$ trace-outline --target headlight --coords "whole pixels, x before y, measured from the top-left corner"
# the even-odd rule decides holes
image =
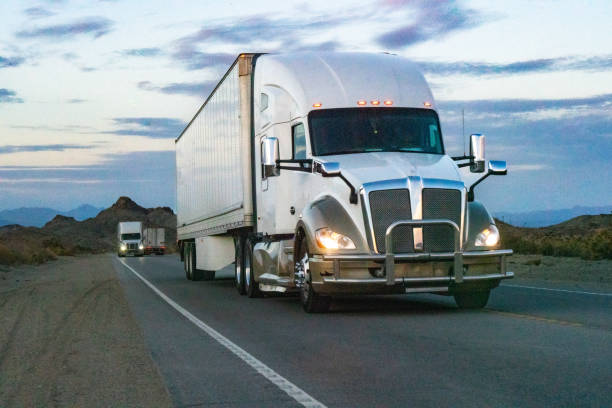
[[[335,232],[328,228],[323,228],[316,231],[315,235],[318,246],[322,248],[329,249],[354,249],[356,248],[354,243],[349,237]]]
[[[491,225],[485,229],[477,235],[475,242],[475,246],[489,246],[489,247],[497,245],[499,241],[500,237],[499,232],[495,225]]]
[[[120,246],[120,250],[122,251],[126,251],[127,249],[127,245],[125,244],[121,244]]]
[[[139,250],[143,250],[144,249],[144,245],[142,244],[143,243],[139,244]]]

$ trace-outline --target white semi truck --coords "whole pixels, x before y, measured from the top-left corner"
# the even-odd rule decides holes
[[[499,248],[499,233],[490,214],[474,197],[474,187],[487,176],[507,174],[505,161],[484,161],[484,135],[471,135],[469,156],[451,157],[446,154],[434,101],[428,83],[411,62],[399,56],[383,54],[335,53],[299,53],[291,54],[240,54],[176,141],[178,225],[177,240],[188,280],[214,280],[215,271],[234,262],[236,288],[240,294],[257,297],[263,292],[298,292],[306,312],[326,312],[334,295],[430,292],[453,296],[461,308],[484,308],[491,289],[514,274],[506,270],[506,259],[513,251]],[[466,186],[459,169],[468,165],[472,173],[483,173],[476,183]]]
[[[144,252],[146,256],[153,253],[159,255],[164,255],[166,249],[165,232],[165,228],[153,227],[148,227],[143,230],[143,236]]]
[[[129,222],[119,222],[117,229],[118,248],[117,249],[119,258],[127,255],[144,256],[143,231],[142,222],[136,221],[131,221]]]

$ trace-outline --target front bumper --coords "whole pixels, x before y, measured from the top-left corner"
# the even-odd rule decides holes
[[[315,256],[309,260],[312,282],[317,292],[328,294],[357,294],[439,292],[450,293],[478,288],[490,289],[497,286],[501,280],[513,278],[514,274],[507,270],[507,257],[513,254],[513,250],[490,250],[441,253],[413,253],[393,255],[393,268],[388,275],[389,256],[382,254],[331,255]],[[454,272],[459,265],[459,273]]]

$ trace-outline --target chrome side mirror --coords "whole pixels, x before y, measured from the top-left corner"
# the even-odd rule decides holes
[[[488,172],[492,175],[506,175],[507,173],[507,166],[506,161],[498,161],[490,160],[489,163],[488,168]]]
[[[262,173],[262,177],[265,178],[279,176],[280,174],[280,169],[277,168],[277,160],[280,160],[280,155],[279,142],[277,138],[273,137],[267,137],[262,140],[261,153]]]
[[[472,134],[470,137],[470,156],[472,157],[470,161],[470,171],[473,173],[481,173],[485,171],[485,135],[479,134]]]
[[[336,162],[327,162],[325,163],[320,163],[320,165],[319,170],[323,177],[335,177],[340,176],[340,163]]]

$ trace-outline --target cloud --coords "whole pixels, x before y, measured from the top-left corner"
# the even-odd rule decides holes
[[[148,81],[142,81],[138,83],[138,88],[149,91],[153,91],[172,95],[176,94],[193,95],[191,96],[205,97],[209,95],[214,88],[217,82],[215,79],[210,81],[178,83],[172,83],[162,86],[155,85]]]
[[[15,67],[19,66],[20,65],[24,62],[24,58],[18,57],[6,57],[0,56],[0,68]]]
[[[145,151],[106,155],[104,163],[90,166],[31,167],[9,166],[0,166],[0,180],[2,180],[2,194],[0,194],[0,208],[15,208],[21,206],[31,206],[34,201],[55,208],[74,208],[76,203],[89,203],[98,206],[109,206],[121,195],[127,195],[141,204],[150,207],[165,205],[175,207],[175,151]],[[77,188],[69,188],[75,184],[79,184]]]
[[[83,103],[88,101],[84,99],[74,98],[70,98],[72,99],[68,99],[66,102],[70,104],[78,104]]]
[[[429,1],[425,0],[407,1],[390,0],[385,2],[387,7],[395,12],[400,9],[408,8],[414,15],[413,22],[380,35],[376,40],[379,44],[390,49],[396,49],[433,39],[439,39],[453,32],[469,29],[481,24],[482,16],[478,11],[460,6],[457,0],[447,0]]]
[[[339,48],[339,43],[333,40],[324,40],[320,42],[304,43],[303,38],[313,38],[312,33],[334,28],[369,16],[371,10],[360,10],[348,14],[344,13],[341,17],[338,13],[332,15],[316,16],[308,20],[301,17],[271,17],[259,15],[248,16],[242,19],[222,20],[207,23],[204,27],[189,35],[180,38],[174,42],[171,57],[185,65],[187,69],[192,70],[230,65],[236,58],[238,52],[211,52],[210,49],[238,49],[242,50],[253,48],[263,52],[273,52],[278,50],[291,51],[328,51]]]
[[[41,18],[49,17],[55,15],[55,13],[45,8],[41,7],[31,7],[24,10],[24,13],[28,16],[34,19]]]
[[[159,48],[154,47],[152,48],[138,48],[122,50],[120,54],[124,56],[149,57],[159,56],[163,51]]]
[[[612,68],[612,55],[605,55],[603,56],[596,56],[584,57],[578,56],[520,61],[509,63],[495,63],[459,61],[445,62],[415,61],[424,72],[437,75],[500,75],[530,73],[563,71],[576,70],[597,71],[608,70]]]
[[[16,96],[16,92],[5,88],[0,88],[0,103],[23,103],[23,99]]]
[[[0,154],[7,154],[25,152],[38,152],[59,151],[63,151],[71,149],[90,149],[96,146],[92,145],[85,145],[63,144],[52,144],[50,145],[8,145],[0,146]]]
[[[132,136],[143,136],[153,138],[176,138],[187,124],[179,119],[174,118],[144,117],[125,117],[123,118],[114,118],[113,122],[119,128],[115,130],[103,132],[109,134]]]
[[[438,107],[442,110],[458,113],[463,109],[472,113],[512,114],[525,113],[530,113],[541,111],[562,110],[568,113],[572,111],[580,110],[587,114],[592,114],[605,109],[612,110],[612,93],[580,98],[538,99],[505,99],[483,100],[441,100],[437,101]]]
[[[112,20],[102,17],[88,17],[65,24],[51,25],[17,32],[16,36],[20,38],[37,38],[58,40],[59,39],[66,39],[81,35],[89,35],[98,38],[106,34],[111,31],[113,24]]]
[[[198,51],[190,45],[191,46],[182,46],[174,52],[173,51],[172,57],[185,65],[190,70],[194,70],[218,66],[229,66],[236,58],[236,54],[230,53],[211,53]]]

